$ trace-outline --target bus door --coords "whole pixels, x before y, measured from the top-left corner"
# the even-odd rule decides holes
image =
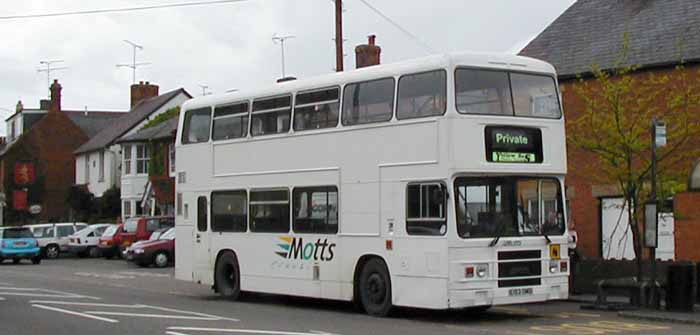
[[[193,213],[195,218],[195,229],[193,229],[193,253],[194,251],[193,260],[194,279],[196,282],[209,283],[213,283],[213,269],[210,260],[210,241],[208,213],[208,199],[206,195],[199,195],[196,200],[195,213]]]

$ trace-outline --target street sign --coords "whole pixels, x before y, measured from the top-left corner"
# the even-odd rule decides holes
[[[661,121],[656,121],[655,126],[655,141],[656,147],[662,147],[666,145],[667,143],[667,131],[665,122]]]
[[[658,244],[658,220],[657,205],[654,201],[645,203],[645,209],[644,213],[645,217],[644,238],[645,247],[652,248],[656,248]]]
[[[29,207],[29,212],[34,215],[41,213],[42,209],[41,205],[36,204]]]

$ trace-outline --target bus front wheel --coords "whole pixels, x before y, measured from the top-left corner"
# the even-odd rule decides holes
[[[217,291],[222,296],[232,300],[238,299],[240,292],[240,275],[238,262],[236,256],[230,252],[226,252],[220,256],[215,269],[215,279]]]
[[[367,314],[374,316],[378,316],[382,317],[388,315],[392,307],[392,297],[391,282],[388,270],[385,264],[380,260],[375,258],[368,261],[362,269],[359,280],[359,287],[360,301]]]

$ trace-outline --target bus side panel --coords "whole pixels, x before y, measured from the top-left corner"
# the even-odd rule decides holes
[[[177,217],[178,221],[175,227],[176,233],[175,254],[179,256],[175,258],[175,278],[180,280],[193,281],[193,243],[192,239],[193,233],[193,225],[185,225],[182,221],[180,217]]]

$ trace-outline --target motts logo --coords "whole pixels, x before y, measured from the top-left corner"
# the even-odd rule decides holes
[[[299,238],[287,236],[278,238],[285,243],[276,244],[282,251],[274,252],[282,258],[292,259],[331,261],[334,257],[334,249],[336,245],[334,242],[329,244],[327,239],[317,239],[315,243],[311,242],[304,244],[303,238]]]

